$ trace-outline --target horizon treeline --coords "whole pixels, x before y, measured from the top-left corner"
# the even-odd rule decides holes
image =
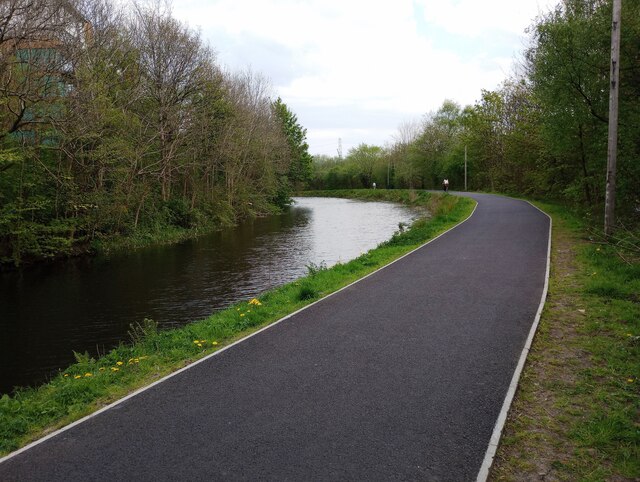
[[[231,224],[244,217],[274,212],[288,204],[291,190],[299,187],[309,174],[311,159],[307,151],[306,132],[286,105],[275,96],[269,80],[253,71],[226,72],[216,62],[215,54],[196,31],[176,20],[164,3],[135,3],[125,8],[114,0],[10,0],[0,3],[0,263],[19,264],[29,260],[63,256],[89,250],[95,241],[116,236],[152,236],[172,228],[191,229]]]
[[[364,144],[350,150],[344,159],[327,156],[315,156],[311,185],[315,189],[358,188],[371,187],[374,181],[378,187],[440,189],[443,178],[448,178],[452,190],[464,190],[464,159],[466,147],[468,162],[468,190],[484,190],[556,200],[579,207],[598,217],[603,213],[607,156],[612,0],[564,0],[553,10],[537,18],[529,30],[529,44],[523,53],[517,73],[494,91],[483,90],[479,101],[464,107],[447,99],[437,111],[425,115],[421,122],[402,123],[392,143],[383,147]],[[617,180],[617,211],[624,220],[637,224],[640,205],[640,37],[640,2],[623,1],[621,35]]]

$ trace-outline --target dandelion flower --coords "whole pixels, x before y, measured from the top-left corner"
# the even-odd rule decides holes
[[[217,341],[213,341],[212,344],[213,345],[215,346],[219,344]]]
[[[633,378],[628,378],[627,381],[628,383],[632,383],[636,380]]]
[[[115,372],[119,371],[119,368],[115,367],[111,367],[111,369],[114,373]]]
[[[81,375],[76,375],[75,374],[74,379],[78,379],[82,378]]]
[[[244,317],[245,315],[246,314],[242,313],[241,312],[240,317]]]
[[[201,345],[203,344],[199,343],[196,345],[201,348],[203,346]]]
[[[196,344],[200,341],[198,340],[193,340],[193,343]]]
[[[105,367],[101,367],[100,366],[99,371],[105,371]]]
[[[92,373],[85,373],[85,375],[83,376],[88,377],[92,377]]]
[[[69,377],[69,375],[70,374],[66,373],[62,376],[67,377]]]
[[[121,366],[124,364],[122,361],[118,361],[117,363],[116,361],[116,365]]]

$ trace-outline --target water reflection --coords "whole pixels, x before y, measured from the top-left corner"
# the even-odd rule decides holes
[[[109,260],[85,259],[0,276],[0,392],[5,393],[14,386],[41,382],[49,374],[73,362],[72,350],[104,353],[122,340],[127,341],[129,324],[151,317],[163,327],[178,326],[207,316],[212,312],[304,275],[310,263],[331,265],[352,259],[390,237],[400,222],[411,222],[416,216],[415,211],[389,203],[368,203],[337,199],[315,198],[298,198],[295,205],[284,214],[257,220],[180,245],[151,248]]]

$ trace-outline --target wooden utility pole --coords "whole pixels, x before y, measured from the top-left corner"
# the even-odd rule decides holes
[[[611,38],[611,61],[610,84],[609,109],[608,144],[607,172],[606,177],[605,211],[604,226],[605,235],[611,235],[614,229],[615,223],[615,206],[616,188],[615,184],[616,176],[617,148],[618,112],[619,70],[620,35],[621,13],[621,0],[613,0],[613,8]]]
[[[465,193],[467,190],[467,147],[465,144],[464,159],[464,187]]]

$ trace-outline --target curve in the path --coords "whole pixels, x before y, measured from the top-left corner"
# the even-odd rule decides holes
[[[497,196],[473,194],[479,205],[471,218],[446,234],[382,270],[283,321],[77,425],[0,463],[0,480],[313,480],[473,480],[477,475],[520,354],[541,301],[546,272],[549,218],[526,202]]]

